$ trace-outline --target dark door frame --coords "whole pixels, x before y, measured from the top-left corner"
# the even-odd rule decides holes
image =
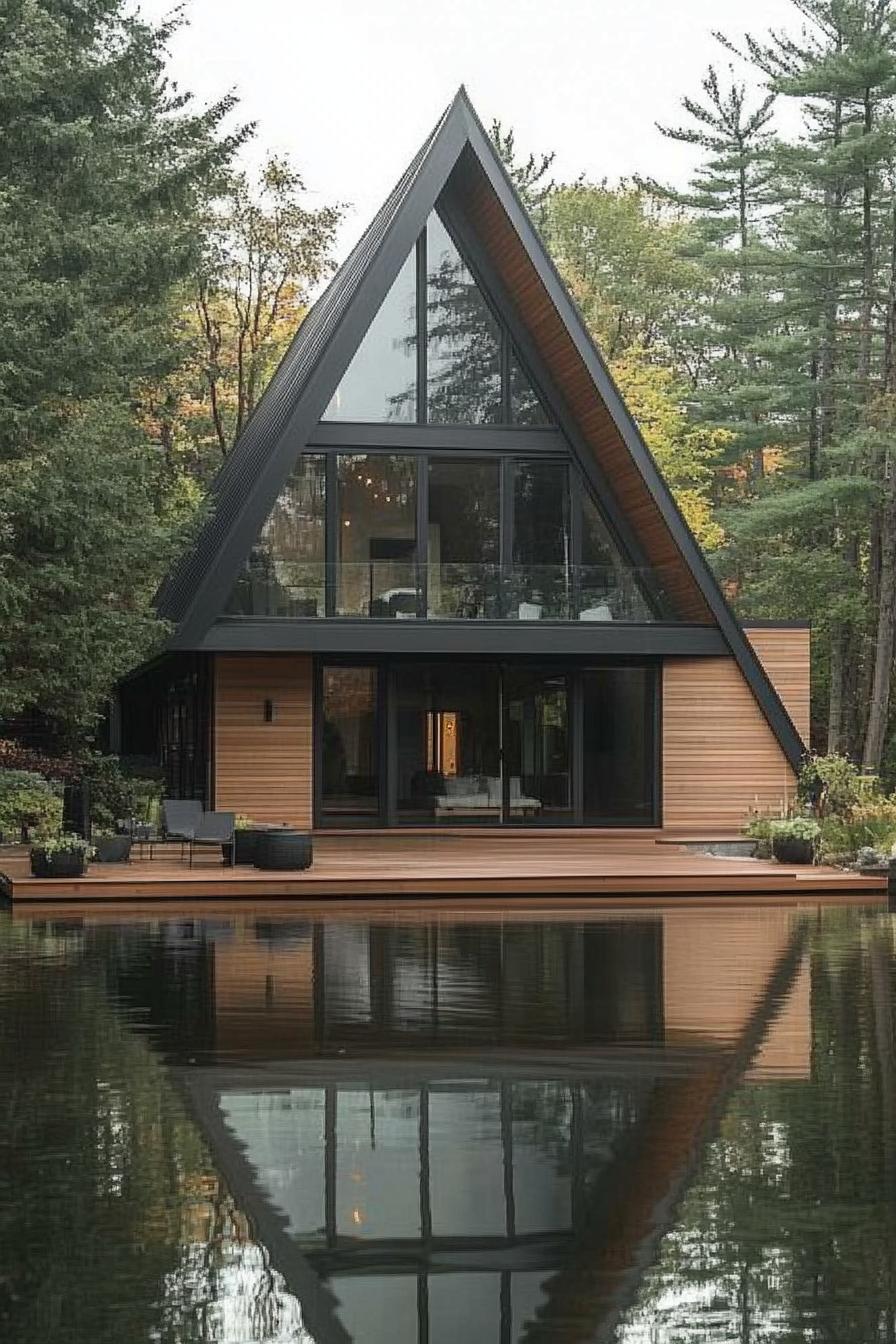
[[[662,659],[589,658],[548,661],[541,656],[509,661],[493,655],[463,659],[498,667],[500,760],[503,806],[498,828],[530,826],[546,830],[581,829],[652,829],[662,825]],[[399,666],[423,663],[442,663],[456,660],[385,655],[371,657],[344,655],[317,655],[314,666],[313,765],[314,826],[319,829],[421,829],[438,825],[432,817],[418,821],[397,818],[397,705],[394,690],[394,672]],[[651,810],[649,817],[588,818],[583,815],[584,790],[583,715],[584,696],[581,673],[588,669],[645,668],[652,671],[650,723],[653,768]],[[503,692],[504,672],[508,666],[566,675],[571,806],[569,819],[544,821],[534,818],[512,821],[510,812],[509,773],[505,768],[506,703]],[[378,812],[326,817],[323,806],[323,670],[330,666],[373,668],[377,674],[377,722]],[[442,823],[440,828],[451,830],[469,823]]]

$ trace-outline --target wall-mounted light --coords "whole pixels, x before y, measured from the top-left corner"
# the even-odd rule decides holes
[[[264,722],[271,723],[275,720],[275,708],[273,700],[268,698],[264,700],[264,708],[263,712]]]

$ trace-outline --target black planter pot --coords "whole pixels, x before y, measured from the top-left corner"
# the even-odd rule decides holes
[[[32,849],[30,857],[31,870],[33,877],[54,879],[75,878],[83,876],[86,869],[86,858],[82,851],[64,851],[48,855],[38,849]]]
[[[99,838],[94,841],[96,861],[100,863],[121,863],[129,861],[132,844],[132,839],[130,835],[117,835]]]
[[[799,865],[807,865],[814,863],[815,851],[815,841],[788,837],[772,837],[772,852],[777,861],[784,864]]]
[[[253,828],[244,828],[234,830],[235,857],[234,862],[238,865],[254,865],[259,837],[263,832]]]
[[[307,869],[311,866],[313,859],[312,837],[309,833],[282,829],[260,834],[257,843],[254,862],[256,868],[268,870],[286,871]]]

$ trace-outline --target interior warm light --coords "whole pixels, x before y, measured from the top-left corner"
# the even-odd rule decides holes
[[[354,1225],[359,1226],[363,1225],[364,1221],[364,1217],[359,1209],[356,1208],[352,1210],[352,1221]]]

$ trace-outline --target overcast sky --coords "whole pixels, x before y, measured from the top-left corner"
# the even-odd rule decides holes
[[[590,0],[361,0],[186,0],[189,27],[174,41],[173,75],[205,102],[232,88],[240,94],[244,118],[259,123],[251,158],[270,150],[289,154],[317,201],[348,201],[352,207],[338,247],[343,255],[384,198],[460,84],[464,83],[485,125],[495,116],[514,128],[520,149],[556,150],[556,177],[617,178],[641,173],[683,182],[694,160],[693,151],[662,138],[654,123],[679,123],[682,94],[699,94],[700,77],[711,60],[725,67],[731,58],[711,37],[716,28],[737,39],[744,32],[797,26],[798,14],[787,0]],[[143,12],[154,19],[171,11],[172,0],[140,0]]]

